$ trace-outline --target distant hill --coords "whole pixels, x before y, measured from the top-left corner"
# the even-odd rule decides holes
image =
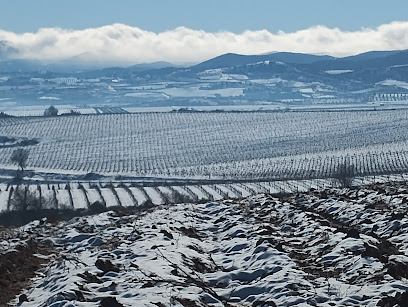
[[[342,58],[342,60],[349,61],[363,61],[376,59],[383,58],[393,55],[400,52],[401,51],[369,51],[371,52],[367,52],[360,54],[352,56],[350,56]]]
[[[254,64],[255,63],[268,61],[289,63],[296,64],[309,64],[320,61],[327,60],[332,60],[336,58],[330,56],[324,55],[323,56],[306,54],[285,52],[279,52],[262,55],[243,55],[231,53],[225,54],[201,63],[190,68],[196,70],[202,70],[220,68],[242,65]]]
[[[0,60],[0,70],[5,76],[0,76],[0,85],[3,89],[3,97],[8,101],[30,103],[35,99],[42,102],[47,99],[57,100],[61,104],[86,104],[113,103],[142,106],[176,106],[188,107],[198,105],[216,105],[274,103],[279,103],[297,106],[304,104],[329,104],[397,102],[408,105],[408,49],[399,51],[374,51],[348,57],[336,58],[331,56],[281,52],[258,55],[244,55],[228,53],[189,67],[183,67],[166,62],[144,63],[119,67],[112,66],[107,68],[100,68],[101,62],[88,60],[92,55],[85,54],[62,61],[51,63],[26,60]]]
[[[400,51],[375,51],[359,54],[358,55],[341,58],[337,58],[333,60],[327,61],[321,61],[313,63],[315,65],[311,65],[313,70],[347,69],[361,69],[371,67],[383,67],[397,65],[408,64],[408,50],[404,50]]]
[[[177,66],[168,62],[163,61],[159,61],[159,62],[150,63],[146,63],[133,65],[127,68],[127,70],[136,71],[144,71],[156,69],[159,69],[173,67]]]
[[[1,60],[0,58],[0,72],[30,72],[42,70],[44,66],[43,65],[40,61],[32,60],[9,59],[7,59]]]

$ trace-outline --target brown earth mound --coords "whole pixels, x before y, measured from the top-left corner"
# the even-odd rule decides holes
[[[0,307],[4,307],[21,292],[21,290],[29,285],[29,280],[35,276],[35,272],[39,270],[43,264],[48,260],[37,257],[35,254],[44,254],[48,253],[46,249],[39,246],[35,241],[31,241],[26,246],[21,245],[10,251],[4,253],[0,253]],[[23,295],[20,300],[24,299]]]

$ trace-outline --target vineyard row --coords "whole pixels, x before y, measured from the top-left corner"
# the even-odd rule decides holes
[[[314,179],[316,180],[284,181],[241,183],[201,185],[142,187],[136,184],[76,183],[14,185],[8,186],[4,184],[0,186],[0,213],[16,209],[13,204],[18,195],[33,195],[42,202],[40,208],[66,209],[88,209],[93,203],[98,203],[105,207],[131,207],[179,203],[218,201],[224,199],[238,199],[262,193],[293,193],[307,191],[313,188],[318,190],[337,185],[331,180]],[[380,181],[388,181],[393,180],[398,181],[406,179],[401,175],[359,178],[354,179],[354,184],[366,184]]]

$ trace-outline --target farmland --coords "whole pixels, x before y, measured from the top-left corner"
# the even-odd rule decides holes
[[[147,206],[153,206],[175,204],[185,202],[197,203],[245,198],[254,195],[263,194],[286,194],[306,192],[312,189],[321,190],[340,186],[339,181],[328,179],[312,179],[308,180],[294,180],[263,182],[234,182],[218,184],[185,184],[181,182],[177,185],[160,185],[154,182],[141,184],[133,183],[92,182],[86,183],[69,182],[65,183],[44,183],[12,185],[0,184],[0,213],[8,212],[22,209],[15,206],[18,192],[29,191],[30,195],[41,202],[34,207],[28,200],[26,209],[31,210],[41,209],[70,210],[88,211],[92,209],[92,204],[99,203],[107,210],[118,208],[132,209],[143,208]],[[407,179],[405,174],[368,177],[354,177],[352,184],[358,186],[386,182],[403,182]],[[13,224],[12,220],[0,220],[0,223]]]
[[[333,182],[326,180],[307,180],[305,181],[284,181],[249,183],[222,184],[202,185],[154,186],[144,187],[140,185],[120,183],[116,184],[108,183],[85,183],[79,184],[75,182],[52,184],[10,185],[0,184],[0,213],[15,209],[13,200],[18,192],[27,190],[36,198],[41,200],[39,207],[46,209],[71,209],[80,210],[89,209],[92,203],[98,202],[104,205],[108,210],[116,207],[127,208],[143,207],[149,205],[159,205],[183,202],[198,202],[219,201],[225,199],[239,199],[261,193],[289,193],[308,190],[312,188],[320,189],[332,186]],[[367,178],[366,183],[371,182]],[[38,209],[29,207],[26,209]],[[400,181],[400,178],[393,178]],[[388,180],[384,176],[383,180]]]
[[[375,112],[215,112],[117,114],[49,117],[5,118],[0,120],[0,135],[3,141],[0,147],[4,182],[0,183],[0,213],[4,227],[0,228],[0,265],[12,269],[4,277],[3,295],[0,301],[22,306],[58,305],[143,306],[282,306],[289,305],[320,306],[390,306],[407,302],[407,202],[406,174],[408,169],[407,112],[400,110]],[[28,169],[33,172],[18,184],[11,180],[16,166],[7,163],[13,150],[23,147],[29,150]],[[331,178],[341,163],[353,166],[352,188],[339,188],[339,183]],[[30,264],[14,265],[23,257],[30,260]]]
[[[323,112],[232,112],[148,113],[70,116],[47,118],[43,117],[13,118],[0,119],[0,136],[22,140],[37,140],[36,144],[27,146],[30,152],[28,167],[36,172],[38,178],[53,178],[53,174],[59,174],[59,178],[68,178],[72,175],[82,176],[88,173],[95,173],[112,178],[119,176],[134,178],[144,177],[159,178],[252,179],[300,179],[329,177],[340,163],[346,162],[353,165],[357,175],[397,173],[408,170],[408,110],[391,110],[387,111]],[[15,168],[8,160],[16,145],[5,142],[0,147],[1,169],[8,170]]]
[[[9,294],[12,304],[22,306],[96,306],[237,306],[405,306],[408,300],[407,271],[408,254],[406,228],[408,224],[406,200],[408,196],[406,181],[355,187],[350,189],[324,189],[289,195],[260,194],[240,200],[219,200],[214,202],[198,204],[157,205],[153,208],[126,214],[114,210],[90,216],[85,216],[58,223],[46,220],[35,221],[24,226],[0,231],[0,256],[9,255],[18,258],[21,253],[35,253],[32,259],[44,263],[29,286],[24,289],[19,299]],[[12,281],[18,277],[7,273],[2,279],[10,282],[4,287],[10,294]],[[9,257],[6,263],[14,263]]]

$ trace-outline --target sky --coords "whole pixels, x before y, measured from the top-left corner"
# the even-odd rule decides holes
[[[0,0],[0,57],[51,60],[60,60],[74,57],[89,61],[109,61],[136,63],[166,61],[178,63],[197,62],[228,52],[247,54],[257,54],[278,51],[285,51],[324,54],[343,56],[373,50],[408,49],[408,1],[404,0],[308,0],[172,0],[57,0]]]

